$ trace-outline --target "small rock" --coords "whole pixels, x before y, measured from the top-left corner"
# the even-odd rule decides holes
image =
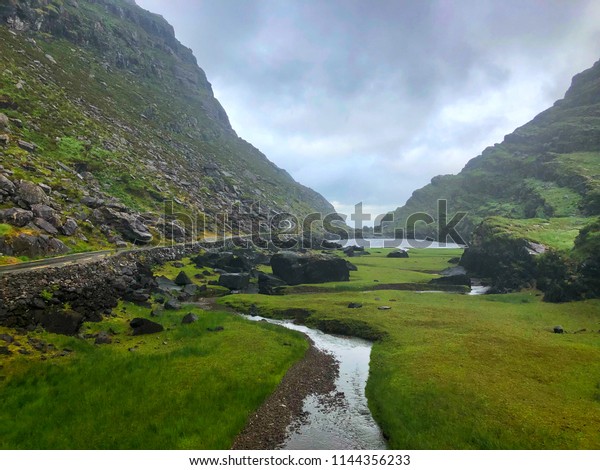
[[[12,354],[8,347],[6,346],[0,346],[0,355],[10,355]]]
[[[50,62],[55,65],[57,64],[57,61],[49,54],[45,54],[45,58]]]
[[[2,113],[0,113],[0,130],[8,130],[9,128],[10,122],[9,117]]]
[[[358,308],[362,308],[363,306],[363,304],[361,303],[352,302],[348,304],[348,308],[354,309]]]
[[[400,251],[396,251],[388,253],[386,257],[391,258],[409,258],[408,252],[405,250],[398,250]]]
[[[164,304],[164,308],[167,310],[178,310],[181,308],[181,304],[176,300],[175,299],[171,299]]]
[[[187,313],[182,319],[182,324],[190,324],[198,321],[198,316],[192,313]]]
[[[112,342],[112,338],[107,332],[103,331],[99,333],[98,334],[95,339],[95,344],[111,344]]]
[[[389,306],[380,306],[379,305],[378,310],[389,310],[392,308]]]
[[[213,328],[210,327],[206,330],[210,332],[216,332],[225,330],[223,326],[217,326]]]
[[[142,318],[135,318],[130,321],[130,325],[133,329],[133,335],[141,335],[158,333],[164,330],[163,326],[153,321]]]
[[[14,342],[14,337],[8,334],[0,334],[0,340],[1,340],[9,344]]]
[[[555,326],[554,325],[553,332],[557,334],[560,334],[564,333],[564,329],[559,325]]]
[[[184,271],[180,271],[180,272],[177,276],[174,282],[178,285],[181,286],[189,285],[194,283]]]
[[[27,142],[22,140],[17,140],[17,145],[22,149],[27,151],[31,153],[35,151],[37,147],[35,144]]]
[[[68,218],[61,228],[61,232],[66,236],[70,236],[74,235],[78,228],[78,224],[77,223],[74,219],[70,218]]]

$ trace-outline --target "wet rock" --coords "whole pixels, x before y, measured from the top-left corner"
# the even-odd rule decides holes
[[[228,273],[222,274],[219,278],[218,285],[225,287],[232,290],[242,290],[248,288],[250,278],[249,274],[239,273]]]
[[[74,235],[78,228],[78,224],[77,223],[74,219],[70,218],[69,217],[60,229],[63,234],[67,236],[71,236]]]
[[[198,316],[192,313],[187,313],[182,319],[182,324],[190,324],[198,321]]]
[[[130,325],[133,329],[133,335],[141,335],[158,333],[164,330],[163,326],[157,323],[147,319],[141,318],[135,318],[130,321]]]
[[[340,281],[349,281],[349,270],[345,260],[335,256],[306,254],[302,254],[291,252],[281,252],[272,256],[271,261],[271,265],[274,275],[282,279],[287,283],[291,285],[296,285],[306,283],[318,283]]]
[[[23,227],[28,224],[33,220],[34,216],[33,212],[18,208],[12,208],[0,210],[0,222],[9,224],[18,227]]]
[[[391,258],[409,258],[409,255],[407,251],[405,250],[397,250],[399,251],[395,251],[388,253],[386,257]]]
[[[193,282],[189,277],[184,271],[180,271],[175,280],[175,284],[179,286],[183,286],[191,284],[193,284]]]

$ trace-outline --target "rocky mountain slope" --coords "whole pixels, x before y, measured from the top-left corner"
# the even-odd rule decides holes
[[[587,221],[580,219],[600,214],[600,61],[593,67],[575,76],[564,98],[526,124],[505,137],[504,141],[484,150],[481,155],[469,161],[458,175],[435,176],[429,185],[415,191],[405,205],[393,211],[394,227],[404,227],[409,214],[422,211],[435,215],[437,199],[448,199],[449,212],[462,211],[469,213],[458,227],[460,235],[469,239],[474,228],[486,217],[499,216],[514,219],[577,217],[573,221],[573,227],[580,228]],[[418,229],[422,235],[435,235],[435,227]]]
[[[505,138],[503,142],[488,148],[479,156],[469,161],[459,174],[434,177],[429,185],[415,191],[405,205],[394,212],[393,228],[404,227],[411,213],[426,212],[435,216],[438,199],[447,199],[450,212],[463,211],[467,214],[457,227],[457,231],[470,245],[460,261],[471,273],[486,278],[495,292],[504,292],[531,286],[543,290],[547,301],[561,301],[600,296],[600,252],[596,249],[598,244],[600,205],[600,61],[593,67],[575,76],[565,97]],[[426,227],[422,225],[415,230],[417,236],[436,236],[436,228],[431,225]],[[413,230],[408,226],[407,231],[411,235]]]
[[[328,214],[335,210],[321,195],[295,182],[288,173],[274,165],[257,149],[237,136],[191,51],[176,41],[173,28],[161,17],[141,9],[131,0],[8,0],[0,3],[0,242],[0,254],[29,257],[138,243],[157,243],[165,237],[181,241],[198,236],[204,228],[215,233],[218,214],[228,213],[228,225],[240,224],[246,232],[252,222],[266,224],[274,213],[289,212],[299,216],[316,211]]]

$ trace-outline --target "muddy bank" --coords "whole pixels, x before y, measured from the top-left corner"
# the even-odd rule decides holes
[[[231,449],[250,450],[263,450],[276,449],[284,443],[288,434],[288,426],[302,424],[304,399],[311,394],[326,395],[335,390],[335,381],[338,376],[339,370],[337,361],[333,356],[316,348],[313,341],[309,339],[310,345],[304,358],[289,369],[276,390],[250,418],[244,430],[237,437]]]

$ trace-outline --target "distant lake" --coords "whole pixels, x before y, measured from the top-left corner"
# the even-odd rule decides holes
[[[435,241],[419,240],[411,239],[397,240],[382,238],[369,238],[357,240],[355,239],[343,240],[330,240],[341,244],[344,246],[354,246],[352,245],[364,246],[368,248],[403,248],[407,249],[414,248],[466,248],[466,246],[453,243],[440,243]]]

